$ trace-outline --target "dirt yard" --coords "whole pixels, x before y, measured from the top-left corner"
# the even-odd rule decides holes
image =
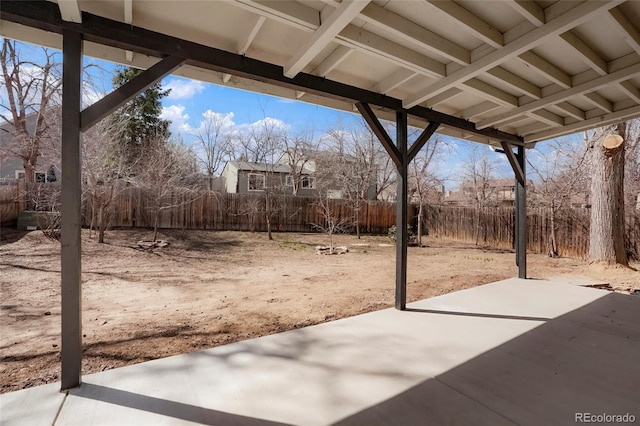
[[[315,245],[328,243],[327,237],[320,234],[274,234],[274,241],[268,241],[266,235],[237,232],[167,231],[160,233],[169,246],[151,251],[138,248],[137,241],[150,237],[149,231],[119,230],[107,232],[107,244],[99,244],[83,230],[83,293],[84,373],[90,373],[310,325],[392,306],[394,294],[395,248],[386,236],[364,236],[360,241],[352,236],[337,236],[337,244],[349,246],[348,254],[328,256],[315,254]],[[48,240],[38,231],[24,233],[2,228],[0,235],[0,276],[2,296],[0,316],[0,376],[1,392],[8,392],[59,380],[60,320],[60,269],[59,244]],[[408,300],[413,301],[515,276],[517,272],[512,252],[435,239],[425,239],[426,248],[409,247]],[[587,266],[582,260],[529,255],[529,274],[533,279],[567,274],[603,279],[620,289],[640,288],[640,273],[629,269],[605,269]]]

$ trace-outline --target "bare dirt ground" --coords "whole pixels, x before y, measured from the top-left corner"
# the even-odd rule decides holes
[[[83,233],[83,313],[84,353],[83,370],[85,374],[297,328],[392,306],[394,294],[395,250],[387,236],[337,236],[337,243],[349,246],[351,253],[331,256],[315,255],[315,245],[327,243],[327,236],[319,234],[274,234],[274,241],[268,241],[266,234],[235,232],[183,231],[171,230],[161,232],[161,238],[169,242],[169,246],[151,251],[138,248],[136,242],[150,236],[149,232],[137,230],[116,230],[107,233],[107,244],[98,244],[85,229]],[[6,228],[0,231],[1,332],[0,341],[0,392],[8,392],[59,380],[60,318],[60,268],[59,243],[47,240],[40,231],[22,233]],[[409,247],[408,300],[413,301],[516,276],[513,252],[436,239],[425,239],[426,248]],[[640,288],[640,273],[631,269],[590,267],[581,260],[565,258],[555,259],[533,254],[529,256],[529,276],[539,278],[568,274],[605,280],[618,289]]]

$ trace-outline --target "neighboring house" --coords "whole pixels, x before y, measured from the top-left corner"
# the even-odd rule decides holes
[[[293,184],[290,165],[282,164],[252,163],[244,161],[228,161],[223,170],[221,176],[224,180],[224,187],[227,193],[236,193],[247,194],[264,192],[265,189],[270,189],[279,193],[291,193]],[[311,176],[312,172],[310,169],[303,169],[303,176],[298,194],[299,196],[308,197],[318,196],[315,177]]]
[[[284,152],[278,161],[278,164],[285,165],[295,164],[298,168],[303,167],[303,175],[308,172],[322,181],[321,185],[327,189],[329,199],[330,198],[340,199],[345,198],[345,180],[350,179],[355,179],[354,177],[348,178],[338,176],[338,173],[344,173],[355,172],[357,176],[357,162],[355,158],[349,155],[341,155],[332,151],[305,150],[301,152],[294,152],[289,150]],[[375,200],[377,195],[377,185],[376,172],[372,170],[365,187],[354,180],[354,186],[365,189],[367,200]]]
[[[485,188],[477,188],[470,182],[464,181],[459,191],[448,191],[445,193],[444,202],[449,205],[472,205],[477,196],[482,199],[486,200],[488,204],[506,206],[513,206],[515,202],[515,191],[516,183],[515,179],[492,179],[488,181]],[[533,182],[529,180],[527,183],[527,188],[533,191],[534,187]]]
[[[14,136],[14,129],[13,125],[3,121],[0,125],[0,184],[9,184],[14,182],[19,179],[24,178],[25,173],[23,166],[23,159],[9,154],[4,150],[13,142]],[[36,182],[44,182],[48,181],[48,176],[52,175],[47,171],[52,168],[52,165],[47,163],[43,155],[38,158],[35,179]],[[34,113],[26,116],[27,126],[30,131],[34,128],[37,115]],[[54,173],[58,175],[57,178],[59,178],[59,170],[53,166]]]
[[[294,177],[299,180],[297,196],[306,197],[318,197],[322,191],[326,191],[328,198],[340,199],[345,198],[343,179],[335,173],[340,169],[335,166],[339,160],[338,155],[330,152],[320,151],[305,151],[304,157],[299,157],[295,163],[296,173],[292,173],[291,161],[289,152],[285,152],[275,164],[261,163],[252,163],[244,161],[229,161],[225,166],[221,175],[227,193],[258,193],[263,191],[267,188],[282,194],[294,194]],[[375,173],[366,188],[367,199],[375,199],[376,195]]]
[[[424,202],[427,204],[431,204],[435,205],[442,204],[445,196],[445,189],[444,185],[440,185],[435,188],[429,188],[426,192]],[[409,203],[420,203],[420,199],[419,194],[415,193],[409,197]]]

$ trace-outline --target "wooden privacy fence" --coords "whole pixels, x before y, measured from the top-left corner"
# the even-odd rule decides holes
[[[16,222],[19,214],[24,208],[23,197],[19,196],[24,190],[24,184],[18,181],[17,182],[5,185],[0,185],[0,224],[8,224]]]
[[[175,194],[159,203],[140,189],[127,188],[116,196],[110,207],[109,227],[153,227],[156,209],[160,206],[159,228],[255,231],[266,231],[266,201],[264,196],[243,194],[224,194],[212,192],[194,192]],[[470,242],[505,249],[514,249],[514,207],[481,208],[454,206],[428,205],[424,210],[424,233],[432,236]],[[272,196],[270,214],[273,231],[294,232],[308,232],[314,230],[314,224],[323,225],[325,219],[318,208],[316,199],[288,196]],[[587,257],[589,244],[589,209],[567,209],[556,213],[555,222],[557,249],[560,256]],[[358,210],[358,218],[361,233],[386,234],[395,223],[395,203],[370,201],[361,203]],[[528,248],[531,252],[548,253],[552,222],[550,209],[531,207],[528,211]],[[25,205],[19,201],[21,190],[15,185],[0,186],[0,211],[2,223],[14,221]],[[636,258],[640,258],[640,210],[630,210],[627,215],[628,252]],[[337,221],[344,220],[353,224],[354,207],[344,200],[329,200],[332,214]],[[85,199],[83,206],[84,226],[91,225],[92,206],[89,199]],[[408,214],[409,223],[417,227],[417,205],[411,205]]]
[[[482,245],[486,244],[496,248],[512,249],[515,245],[514,227],[515,221],[515,211],[513,207],[478,208],[455,206],[427,206],[425,217],[425,227],[429,235],[476,243]],[[555,224],[558,253],[562,256],[586,257],[588,253],[589,241],[589,209],[568,209],[556,213]],[[544,208],[529,208],[527,217],[528,221],[528,228],[527,247],[529,251],[540,253],[548,253],[551,233],[551,210]]]
[[[241,194],[224,194],[212,192],[186,193],[170,197],[158,203],[139,189],[130,188],[119,194],[112,202],[109,223],[111,227],[153,227],[157,207],[162,205],[159,220],[159,228],[255,231],[266,231],[267,208],[265,196]],[[317,199],[291,196],[271,196],[269,213],[273,231],[296,232],[310,232],[315,224],[324,224],[324,219],[317,206]],[[362,202],[358,210],[361,233],[387,233],[389,227],[395,225],[395,204],[382,202]],[[342,200],[329,200],[332,215],[339,221],[344,220],[353,223],[354,208]],[[91,222],[91,202],[84,202],[84,222],[87,227]]]

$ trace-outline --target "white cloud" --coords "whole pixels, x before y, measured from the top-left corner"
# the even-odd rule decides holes
[[[191,128],[187,122],[189,119],[189,115],[185,113],[185,107],[181,105],[171,105],[167,107],[163,107],[160,116],[163,119],[171,121],[170,130],[173,134],[177,134],[188,133]]]
[[[291,126],[283,121],[282,120],[270,117],[266,117],[263,119],[261,119],[252,123],[243,124],[238,126],[240,131],[254,131],[258,132],[262,131],[279,132],[277,131],[285,132],[289,130]]]
[[[171,99],[175,100],[182,99],[187,99],[191,98],[200,93],[205,89],[204,83],[198,81],[185,79],[176,79],[174,78],[164,85],[164,89],[172,89],[166,99]]]

